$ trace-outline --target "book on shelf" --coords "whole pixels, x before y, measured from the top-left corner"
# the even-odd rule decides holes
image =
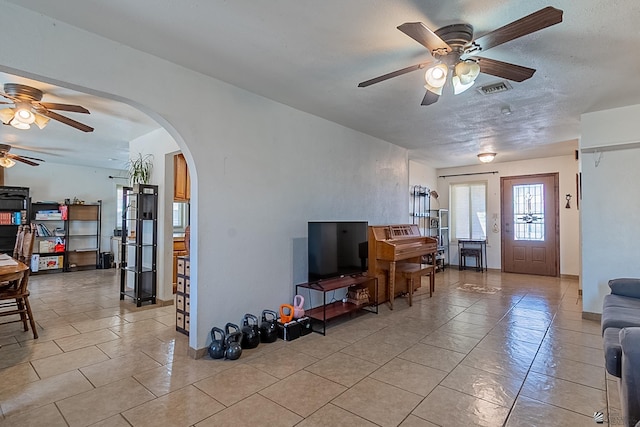
[[[48,237],[53,236],[53,234],[46,226],[46,225],[40,223],[36,223],[36,235],[42,237]]]

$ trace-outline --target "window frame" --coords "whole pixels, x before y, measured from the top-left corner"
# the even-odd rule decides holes
[[[450,199],[449,208],[451,235],[452,241],[465,240],[486,240],[488,221],[487,215],[488,195],[488,181],[466,181],[468,182],[450,183]],[[457,199],[457,188],[463,189],[466,188],[468,192],[467,200],[466,204],[467,210],[463,218],[459,218],[460,213],[459,210],[466,206],[458,206]],[[474,197],[473,188],[482,187],[482,200],[474,199]],[[461,225],[459,221],[466,223],[464,233],[459,232]],[[484,206],[480,209],[477,208],[478,203]]]

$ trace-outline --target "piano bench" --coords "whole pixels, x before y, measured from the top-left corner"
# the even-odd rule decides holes
[[[459,270],[463,270],[473,266],[467,266],[466,262],[467,258],[474,258],[475,263],[474,267],[476,271],[483,271],[482,249],[478,248],[460,248],[459,265]]]
[[[428,275],[430,280],[429,293],[431,298],[435,288],[435,265],[430,264],[410,263],[396,263],[396,274],[398,274],[407,281],[407,288],[408,292],[409,306],[412,306],[412,296],[414,289],[414,280],[421,280],[421,277]],[[394,290],[390,290],[391,309],[393,307]]]

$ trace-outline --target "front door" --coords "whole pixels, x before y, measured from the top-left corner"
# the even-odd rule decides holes
[[[559,276],[559,208],[558,204],[559,184],[558,173],[550,174],[533,175],[501,178],[502,256],[502,264],[504,272],[553,276]]]

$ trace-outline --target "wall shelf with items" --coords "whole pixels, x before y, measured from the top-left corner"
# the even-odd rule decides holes
[[[120,299],[124,300],[125,296],[132,298],[139,308],[143,302],[156,303],[157,273],[157,223],[158,201],[158,185],[136,184],[133,188],[127,187],[123,188],[122,211],[122,239],[120,255],[121,259],[120,266]]]
[[[67,219],[65,223],[66,252],[65,257],[65,271],[73,271],[93,269],[97,268],[99,261],[101,226],[101,208],[102,204],[99,200],[98,202],[89,204],[78,204],[62,205],[63,214]]]
[[[62,214],[66,207],[61,207],[60,203],[56,202],[35,202],[31,204],[31,221],[36,227],[36,234],[33,252],[32,273],[49,273],[62,272],[65,264],[66,250],[66,214]]]

